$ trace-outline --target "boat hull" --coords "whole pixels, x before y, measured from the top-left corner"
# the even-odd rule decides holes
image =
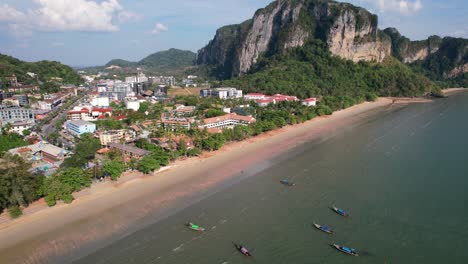
[[[354,252],[351,252],[344,250],[342,246],[335,244],[330,244],[331,247],[334,248],[339,251],[345,254],[352,256],[357,256],[355,257],[359,256],[358,253]]]

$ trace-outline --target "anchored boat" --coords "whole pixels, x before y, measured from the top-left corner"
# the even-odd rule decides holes
[[[359,256],[356,250],[352,248],[342,246],[335,244],[331,244],[330,246],[334,248],[343,253],[354,256]]]
[[[330,210],[332,210],[338,214],[344,217],[348,217],[349,215],[345,210],[338,208],[334,206],[330,208],[332,209]]]
[[[313,223],[314,227],[323,232],[328,234],[332,234],[335,232],[328,227],[329,226],[324,226],[314,223],[314,225]]]
[[[202,232],[206,230],[202,227],[200,227],[200,226],[190,222],[186,224],[187,226],[188,227],[193,230]]]

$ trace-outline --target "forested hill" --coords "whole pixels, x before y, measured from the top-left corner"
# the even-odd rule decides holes
[[[377,96],[416,96],[439,92],[439,87],[426,77],[413,71],[410,67],[391,57],[386,58],[382,63],[372,62],[363,62],[356,63],[332,55],[325,43],[316,39],[301,47],[292,48],[285,54],[279,54],[266,58],[262,58],[251,72],[238,77],[222,81],[224,85],[243,88],[247,92],[263,92],[271,94],[280,93],[292,94],[304,98],[315,96],[330,96],[340,100],[350,99],[356,102]]]
[[[170,49],[168,50],[154,53],[141,60],[137,62],[132,62],[120,59],[116,59],[112,60],[106,64],[106,68],[113,65],[124,68],[128,68],[141,67],[148,71],[160,73],[165,73],[177,71],[182,71],[189,67],[194,65],[196,58],[196,53],[189,51],[182,50],[176,49]]]
[[[235,83],[249,87],[253,90],[274,92],[293,91],[297,94],[321,95],[340,94],[353,96],[371,91],[381,95],[420,95],[429,93],[440,87],[451,85],[466,86],[466,77],[468,70],[468,39],[431,37],[426,40],[412,41],[402,35],[395,29],[391,28],[381,31],[378,27],[378,17],[364,9],[350,4],[327,0],[276,0],[264,8],[258,10],[251,19],[240,24],[226,26],[218,29],[213,39],[198,52],[197,63],[200,68],[226,83]]]
[[[44,83],[52,81],[55,78],[60,78],[62,79],[61,83],[78,85],[82,83],[80,76],[70,67],[55,61],[26,62],[7,55],[0,54],[0,77],[5,84],[5,78],[14,74],[17,76],[18,81],[27,84],[36,84],[40,82]],[[32,73],[37,76],[32,76],[27,73]]]

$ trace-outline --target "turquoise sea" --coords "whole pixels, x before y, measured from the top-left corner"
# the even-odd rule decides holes
[[[110,264],[149,263],[179,264],[186,263],[263,263],[267,264],[306,263],[468,263],[468,93],[462,93],[431,103],[386,108],[378,113],[370,113],[360,122],[329,137],[307,143],[277,158],[266,168],[182,210],[102,248],[96,247],[95,252],[74,262]],[[358,249],[360,257],[349,256],[330,248],[329,243],[343,244]],[[234,249],[232,242],[243,243],[255,256],[249,260]],[[337,232],[333,235],[327,235],[311,228],[313,222],[329,225]],[[187,229],[183,224],[190,220],[203,226],[208,230],[200,234]],[[328,207],[333,205],[349,210],[350,218],[344,218],[334,213]],[[279,181],[286,178],[298,183],[293,187],[282,186]]]

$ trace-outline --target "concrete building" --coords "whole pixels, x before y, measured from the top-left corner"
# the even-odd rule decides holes
[[[39,163],[43,162],[54,163],[59,161],[63,161],[67,157],[71,156],[71,152],[48,143],[49,142],[42,141],[41,142],[31,145],[17,148],[9,150],[9,153],[20,156],[24,159],[33,163],[33,165]]]
[[[92,123],[86,121],[80,120],[73,120],[72,121],[68,121],[65,125],[70,134],[71,134],[78,137],[86,133],[95,133],[96,129],[96,125]]]
[[[11,127],[10,132],[13,132],[22,135],[25,130],[31,130],[31,129],[35,124],[34,122],[28,121],[19,121],[11,123],[10,122]]]
[[[316,106],[317,100],[317,98],[307,98],[309,99],[305,99],[302,101],[302,105],[309,106]]]
[[[237,115],[236,113],[233,113],[229,114],[225,114],[227,115],[217,117],[209,118],[203,120],[203,124],[199,126],[199,128],[204,129],[204,128],[211,129],[215,128],[219,129],[232,128],[235,126],[240,125],[248,125],[256,122],[256,119],[252,117],[246,116]]]
[[[109,107],[110,103],[109,97],[100,96],[93,98],[90,102],[92,106],[101,107]]]
[[[247,100],[258,100],[265,99],[266,95],[261,93],[249,93],[245,95],[244,94],[244,98]]]
[[[203,97],[217,97],[221,99],[240,98],[242,98],[243,93],[242,90],[238,90],[235,88],[216,88],[214,89],[204,89],[200,91],[200,96]]]
[[[30,109],[14,106],[10,106],[0,105],[0,122],[2,127],[4,127],[9,123],[21,122],[25,122],[29,123],[33,125],[35,124],[35,120],[34,115],[32,110]]]
[[[147,155],[151,154],[151,152],[146,150],[131,146],[123,144],[114,143],[110,143],[109,146],[109,148],[118,150],[119,151],[123,153],[126,157],[127,158],[135,158],[140,159]]]
[[[112,117],[112,108],[101,108],[93,107],[89,105],[82,105],[76,107],[72,110],[67,113],[67,120],[75,120],[94,121],[108,117]]]
[[[126,131],[124,130],[109,130],[111,131],[106,131],[99,133],[99,138],[102,146],[109,146],[109,144],[114,143],[121,143],[121,142],[126,140],[125,137]]]
[[[138,111],[140,107],[140,102],[137,100],[127,100],[125,101],[126,107],[127,109],[135,111]]]

